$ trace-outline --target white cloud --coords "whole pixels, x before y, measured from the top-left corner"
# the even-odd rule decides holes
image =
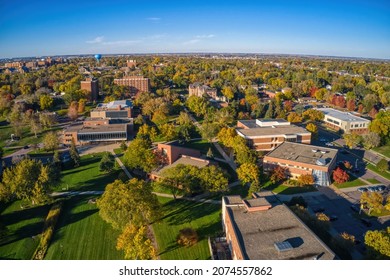
[[[207,35],[198,35],[194,37],[196,38],[201,39],[212,38],[216,36],[213,34],[209,34]]]
[[[183,45],[188,45],[195,44],[201,41],[202,40],[197,39],[193,39],[188,41],[183,42]]]
[[[101,44],[106,45],[116,45],[123,46],[132,45],[143,42],[140,40],[120,40],[118,41],[110,41],[104,42]]]
[[[146,20],[153,21],[159,21],[162,19],[158,17],[149,17],[147,18],[146,19]]]
[[[102,43],[104,39],[104,36],[100,36],[96,37],[96,38],[92,40],[86,41],[86,43],[91,44],[95,44]]]

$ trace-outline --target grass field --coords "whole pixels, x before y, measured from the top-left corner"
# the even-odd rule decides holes
[[[162,220],[153,224],[154,233],[159,247],[160,258],[164,260],[203,260],[211,258],[207,239],[208,235],[214,235],[222,230],[221,223],[221,205],[205,204],[181,200],[176,200],[159,197],[159,201],[163,204],[163,210],[164,216]],[[196,230],[199,236],[198,243],[190,247],[181,247],[175,242],[180,229],[190,227]]]
[[[353,176],[350,176],[350,181],[340,184],[334,183],[334,185],[338,188],[347,188],[352,187],[363,186],[367,184],[363,182],[363,181]]]
[[[373,150],[389,158],[390,158],[390,145],[385,145],[380,147],[374,148],[373,149]]]
[[[366,167],[370,170],[390,180],[390,172],[382,172],[378,170],[376,166],[370,163],[368,163]]]
[[[377,184],[382,183],[380,181],[374,178],[370,179],[365,179],[368,181],[372,184]]]
[[[96,204],[88,203],[91,197],[80,196],[74,197],[65,202],[54,233],[51,244],[47,252],[45,259],[79,260],[110,260],[123,259],[123,255],[121,251],[116,251],[116,240],[119,232],[115,230],[107,223],[100,218]]]
[[[46,218],[50,206],[41,206],[21,209],[21,205],[24,205],[22,201],[17,201],[7,205],[2,205],[1,210],[3,210],[0,216],[0,221],[1,225],[6,227],[5,231],[1,227],[0,242],[0,259],[31,259],[32,256],[39,242],[39,237],[38,235],[42,233],[44,219]]]
[[[115,170],[109,174],[105,174],[100,172],[98,167],[103,153],[93,154],[82,156],[80,166],[64,170],[61,173],[61,177],[60,181],[54,189],[54,190],[58,191],[71,190],[104,190],[105,186],[113,181],[118,178],[119,168],[115,168]]]

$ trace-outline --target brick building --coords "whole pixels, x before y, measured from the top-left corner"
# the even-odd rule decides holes
[[[132,102],[129,100],[115,100],[117,101],[112,101],[108,103],[104,103],[98,104],[96,108],[91,111],[91,118],[117,119],[121,119],[132,118],[133,116],[132,108],[133,108]]]
[[[84,90],[91,94],[89,96],[89,101],[96,101],[98,97],[99,91],[98,84],[98,80],[95,78],[88,78],[84,81],[79,82],[81,86],[81,90]]]
[[[222,198],[222,223],[224,231],[226,235],[226,241],[231,253],[232,259],[237,260],[329,260],[335,259],[335,254],[284,204],[279,201],[270,191],[259,192],[254,194],[252,199],[243,199],[239,196],[226,196]]]
[[[126,64],[127,62],[127,67],[131,68],[135,67],[134,68],[138,65],[137,64],[136,60],[127,60]]]
[[[150,90],[150,80],[141,76],[125,76],[125,77],[118,79],[114,79],[114,84],[115,84],[123,86],[128,86],[131,95],[135,95],[139,93],[140,92],[149,92]]]
[[[202,85],[201,83],[194,83],[189,85],[189,96],[197,96],[199,97],[206,96],[216,100],[218,99],[217,94],[217,89],[212,88],[206,85]]]
[[[362,134],[366,134],[369,132],[368,128],[370,121],[366,119],[357,116],[350,113],[337,110],[330,108],[318,108],[317,110],[323,112],[325,116],[323,122],[329,127],[337,131],[341,130],[342,132],[350,134],[351,133]]]
[[[238,135],[244,138],[247,142],[248,146],[258,151],[269,151],[274,149],[285,141],[309,144],[311,143],[311,133],[304,128],[293,125],[289,122],[283,119],[259,119],[255,120],[239,120],[237,123],[237,127],[236,131]]]
[[[284,142],[275,149],[263,157],[263,168],[265,173],[269,173],[277,166],[285,167],[287,176],[295,179],[304,174],[309,174],[313,175],[316,184],[322,186],[330,186],[330,174],[334,167],[338,150],[334,149],[311,145],[307,145],[298,143]]]

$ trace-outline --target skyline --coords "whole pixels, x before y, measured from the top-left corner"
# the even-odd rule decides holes
[[[263,1],[259,4],[248,1],[200,1],[184,4],[178,1],[150,1],[143,3],[132,1],[117,1],[112,5],[107,6],[107,1],[84,1],[80,3],[73,0],[69,0],[65,4],[46,1],[39,1],[27,3],[23,1],[0,1],[0,9],[4,11],[0,23],[0,40],[2,47],[0,51],[0,58],[87,54],[100,53],[104,54],[135,53],[251,53],[336,56],[390,59],[390,4],[385,1],[330,1],[326,6],[308,1],[296,1],[293,6],[287,1]]]

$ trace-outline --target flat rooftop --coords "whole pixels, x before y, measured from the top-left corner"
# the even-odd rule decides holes
[[[273,194],[268,192],[263,194],[261,191],[260,196],[269,201],[273,208],[264,211],[248,212],[244,206],[231,205],[231,207],[227,206],[227,214],[229,214],[236,231],[237,237],[241,245],[245,259],[258,260],[308,260],[316,258],[320,260],[331,260],[335,258],[335,254],[291,211],[288,207],[277,200]],[[288,242],[291,246],[288,250],[284,251],[277,250],[275,245],[282,242]],[[225,203],[229,204],[230,200],[229,197],[224,197]]]
[[[300,134],[309,134],[311,133],[304,128],[293,125],[278,125],[280,126],[275,126],[261,127],[257,126],[254,128],[245,129],[237,128],[236,130],[238,134],[240,134],[246,138],[265,137],[275,135],[275,136],[279,135]]]
[[[77,132],[82,134],[85,133],[95,133],[114,132],[126,132],[127,130],[127,125],[125,124],[111,124],[107,125],[101,125],[97,126],[87,127],[83,125],[76,125],[68,127],[65,131],[68,132]]]
[[[95,109],[96,110],[117,110],[120,105],[121,109],[130,108],[133,106],[132,102],[129,100],[117,100],[107,103],[99,103]]]
[[[211,163],[207,160],[206,160],[198,158],[186,156],[183,156],[170,165],[165,166],[159,170],[158,171],[157,173],[160,174],[165,170],[169,169],[178,165],[179,164],[190,165],[195,166],[201,168],[209,165]]]
[[[371,122],[368,120],[357,116],[348,112],[345,112],[333,109],[334,108],[319,108],[315,109],[318,110],[324,113],[326,115],[324,116],[328,116],[347,122]]]
[[[270,157],[275,158],[289,160],[297,162],[315,165],[329,166],[332,161],[336,156],[338,151],[337,149],[328,148],[317,146],[297,143],[289,142],[284,142],[267,154],[266,157]],[[320,158],[323,164],[318,164],[317,162]]]

